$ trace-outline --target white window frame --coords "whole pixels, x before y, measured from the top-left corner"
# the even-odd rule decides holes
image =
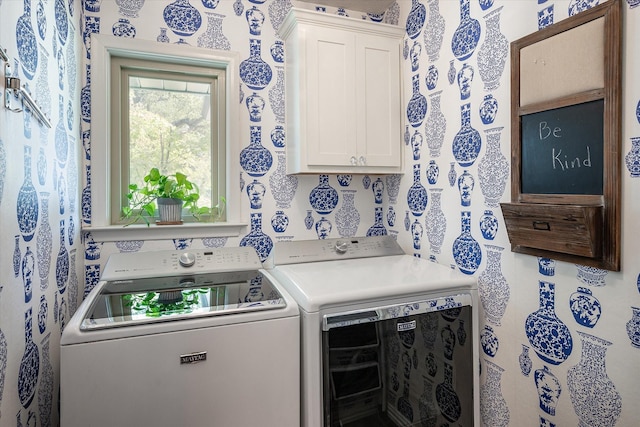
[[[217,51],[187,46],[93,34],[91,38],[91,218],[91,226],[84,225],[82,230],[90,232],[96,241],[172,239],[178,235],[182,238],[227,236],[238,236],[248,223],[242,221],[241,202],[238,196],[240,168],[238,160],[240,151],[239,128],[239,52]],[[226,222],[196,222],[173,226],[167,225],[160,226],[141,224],[134,224],[124,227],[111,219],[111,185],[110,172],[112,163],[121,161],[111,157],[111,104],[110,99],[111,57],[125,57],[173,62],[186,65],[209,66],[226,70],[225,88],[227,97],[225,120],[226,134],[225,143],[226,189]]]

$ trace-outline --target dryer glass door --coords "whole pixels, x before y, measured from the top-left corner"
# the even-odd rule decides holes
[[[323,316],[323,385],[325,426],[355,427],[360,426],[413,426],[450,424],[472,426],[474,422],[473,384],[472,299],[470,295],[462,294],[456,296],[417,301],[404,304]]]

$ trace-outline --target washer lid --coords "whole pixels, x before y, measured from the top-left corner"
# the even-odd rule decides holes
[[[281,294],[261,272],[255,270],[248,271],[212,273],[136,279],[107,281],[95,297],[80,326],[81,331],[200,317],[226,315],[235,313],[285,308],[287,304]]]
[[[284,265],[278,266],[270,271],[280,284],[298,303],[301,309],[307,312],[315,312],[323,308],[375,301],[380,301],[403,297],[477,289],[476,279],[442,265],[409,255],[395,255],[378,257]]]

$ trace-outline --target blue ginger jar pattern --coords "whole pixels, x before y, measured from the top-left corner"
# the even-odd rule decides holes
[[[501,6],[484,16],[487,32],[483,44],[480,46],[477,57],[478,63],[478,70],[486,91],[491,91],[497,89],[500,85],[500,79],[503,73],[506,63],[509,49],[509,43],[506,37],[500,31],[500,16],[503,6]]]
[[[435,426],[437,421],[437,411],[436,404],[433,398],[433,385],[430,379],[423,379],[423,393],[419,396],[418,407],[421,421],[424,426]]]
[[[499,105],[497,99],[491,94],[486,94],[484,98],[480,105],[479,111],[479,115],[483,124],[487,125],[493,123],[497,115]]]
[[[253,182],[249,183],[246,188],[247,195],[249,199],[251,209],[261,209],[264,198],[266,191],[266,187],[260,182],[254,179]]]
[[[218,5],[220,1],[221,0],[202,0],[202,3],[205,8],[211,9],[215,9]]]
[[[492,210],[485,210],[483,214],[480,219],[479,226],[482,236],[487,240],[492,240],[496,237],[498,230],[499,226],[499,222],[496,216],[494,215]]]
[[[381,178],[377,178],[373,183],[371,187],[373,193],[374,199],[374,203],[377,204],[382,204],[384,191],[384,184]]]
[[[471,87],[475,73],[475,71],[473,67],[467,63],[464,63],[457,75],[457,82],[460,94],[460,100],[466,100],[470,97],[471,93]]]
[[[580,265],[576,265],[578,272],[576,276],[578,280],[587,285],[597,287],[601,287],[606,285],[605,278],[609,271],[600,268],[589,266]]]
[[[409,396],[410,386],[409,382],[405,381],[403,384],[403,394],[399,397],[397,402],[396,407],[399,413],[406,419],[411,422],[413,422],[414,416],[414,412],[412,404]]]
[[[599,427],[614,426],[621,415],[622,399],[614,384],[608,376],[606,369],[606,353],[608,348],[612,343],[600,338],[577,330],[582,343],[582,349],[580,362],[569,369],[567,376],[567,385],[574,410],[579,419],[579,426]]]
[[[410,11],[407,17],[406,26],[406,31],[407,35],[412,39],[414,39],[418,37],[424,25],[426,17],[426,9],[424,5],[419,2],[419,0],[412,0],[412,6]]]
[[[413,160],[418,160],[420,159],[420,155],[421,147],[423,142],[423,138],[419,131],[420,130],[416,130],[412,136],[411,139],[411,145],[413,157]]]
[[[425,136],[431,157],[439,157],[441,153],[441,147],[443,146],[446,129],[446,119],[441,109],[441,97],[442,91],[438,91],[429,95],[429,99],[431,106],[429,114],[425,122]]]
[[[304,223],[307,230],[310,230],[313,226],[315,222],[315,220],[313,217],[312,212],[311,210],[307,210],[307,214],[304,219]]]
[[[413,244],[413,248],[416,250],[420,250],[421,248],[421,241],[423,233],[423,228],[420,222],[416,219],[411,225],[411,235]]]
[[[241,80],[252,90],[259,90],[263,89],[268,85],[272,78],[273,73],[271,68],[261,57],[261,39],[250,39],[250,57],[240,62],[239,71]]]
[[[428,8],[428,18],[424,30],[424,43],[429,62],[434,62],[439,59],[445,28],[445,21],[439,10],[439,0],[427,0]]]
[[[486,205],[494,208],[499,206],[499,203],[504,193],[509,176],[509,162],[506,157],[502,154],[500,147],[500,139],[503,128],[499,127],[485,130],[487,145],[485,155],[480,161],[478,165],[478,174],[481,190],[484,196]]]
[[[438,70],[435,65],[431,64],[427,70],[427,74],[424,79],[424,83],[427,85],[427,89],[431,90],[435,89],[438,84]]]
[[[421,45],[418,41],[414,41],[414,43],[411,49],[410,50],[409,59],[410,57],[411,68],[412,72],[416,72],[418,70],[420,63],[420,57],[422,49]]]
[[[509,409],[504,398],[501,388],[501,380],[504,369],[489,360],[484,359],[484,365],[487,371],[485,383],[480,386],[480,412],[483,425],[494,427],[505,427],[509,425],[510,416]]]
[[[269,255],[273,247],[273,241],[269,236],[262,232],[262,213],[251,213],[250,217],[251,225],[251,229],[250,233],[243,237],[240,242],[241,247],[249,246],[255,249],[261,261],[264,262]]]
[[[569,306],[574,318],[578,324],[592,329],[597,323],[602,313],[602,308],[598,299],[594,297],[590,289],[583,287],[578,287],[576,292],[572,293],[569,300]]]
[[[627,334],[631,342],[632,347],[636,348],[640,348],[640,308],[631,306],[632,314],[632,318],[625,324],[626,328]],[[0,394],[1,392],[1,386],[0,388]]]
[[[366,231],[366,236],[384,236],[388,234],[386,229],[383,223],[383,214],[382,207],[375,207],[374,212],[374,224]]]
[[[462,174],[458,178],[457,184],[460,196],[461,206],[467,207],[471,205],[471,199],[474,187],[475,187],[475,180],[468,170],[464,170]]]
[[[461,272],[468,275],[474,274],[477,270],[482,260],[482,253],[480,245],[473,237],[471,233],[471,211],[461,211],[461,233],[454,241],[452,247],[453,258]]]
[[[329,237],[333,227],[332,223],[323,216],[320,220],[316,222],[315,227],[317,236],[320,241]]]
[[[427,213],[425,222],[427,237],[430,244],[430,251],[435,254],[439,254],[445,237],[447,221],[446,222],[446,217],[441,207],[441,202],[442,188],[434,188],[429,190],[431,202],[429,210]]]
[[[25,313],[25,349],[19,367],[17,389],[18,387],[18,395],[20,402],[24,408],[28,408],[32,401],[35,395],[36,387],[40,368],[39,349],[33,340],[32,327],[32,309],[30,306]]]
[[[276,40],[272,46],[270,48],[270,53],[274,62],[279,63],[284,63],[285,58],[285,54],[284,43],[282,40]]]
[[[362,179],[363,188],[366,190],[370,188],[369,187],[371,183],[371,179],[369,175],[365,175]]]
[[[34,236],[39,216],[39,208],[37,192],[32,182],[31,173],[32,166],[31,159],[31,147],[25,144],[24,149],[24,179],[18,193],[17,204],[17,220],[20,231],[25,242],[31,241]]]
[[[273,215],[271,219],[271,223],[273,230],[277,233],[281,233],[285,232],[289,224],[289,217],[281,209]]]
[[[480,335],[480,343],[483,350],[486,355],[492,357],[496,355],[499,348],[499,340],[491,326],[485,325],[483,330]]]
[[[631,140],[632,146],[629,152],[625,156],[625,164],[632,178],[640,178],[640,137],[632,137]]]
[[[271,134],[270,134],[273,145],[277,148],[284,148],[286,143],[286,135],[285,131],[284,126],[280,125],[276,125]]]
[[[501,260],[502,252],[504,248],[492,245],[485,245],[487,252],[487,265],[485,270],[478,276],[478,287],[480,299],[485,312],[486,319],[491,323],[499,326],[510,297],[510,289],[505,277],[502,273]]]
[[[249,29],[249,34],[253,36],[257,36],[261,35],[262,28],[265,20],[265,16],[263,12],[255,6],[253,6],[245,11],[245,16]]]
[[[38,317],[37,321],[39,330],[42,335],[46,330],[48,310],[48,304],[45,295],[41,295],[38,313]]]
[[[25,303],[29,303],[31,301],[33,293],[33,278],[35,270],[35,256],[28,245],[21,263],[21,269],[24,292],[24,299]]]
[[[561,386],[559,381],[553,373],[549,370],[547,366],[544,367],[535,371],[534,378],[539,399],[539,408],[550,415],[555,415],[557,403],[561,393]]]
[[[20,273],[20,267],[22,255],[20,248],[20,235],[15,235],[15,242],[13,254],[12,259],[12,265],[13,269],[14,277],[18,277]]]
[[[273,157],[269,150],[261,144],[262,138],[262,126],[250,126],[250,144],[241,151],[240,156],[240,164],[245,171],[252,177],[260,177],[265,175],[271,167],[273,162]]]
[[[348,187],[352,181],[353,175],[349,174],[338,174],[336,178],[337,178],[338,184],[343,187]]]
[[[479,154],[482,142],[479,132],[471,126],[471,111],[470,104],[468,103],[461,106],[461,126],[454,138],[452,145],[453,154],[455,159],[461,167],[467,167],[472,166]]]
[[[463,61],[469,58],[474,53],[479,41],[481,33],[481,26],[479,22],[470,16],[470,0],[460,0],[460,22],[452,37],[451,48],[454,55],[458,60]]]
[[[555,312],[555,284],[544,281],[539,281],[539,309],[528,316],[525,322],[525,332],[532,347],[543,361],[554,365],[558,365],[565,361],[571,354],[573,347],[573,340],[569,329],[557,316]]]
[[[444,365],[444,381],[436,386],[436,401],[441,413],[445,419],[454,424],[459,418],[461,414],[461,405],[460,400],[453,386],[453,366],[445,362]]]
[[[427,169],[426,174],[427,180],[429,184],[434,185],[437,183],[439,175],[439,168],[435,160],[430,160],[429,162],[429,166]]]
[[[387,220],[387,224],[390,226],[388,227],[392,227],[395,225],[396,217],[396,213],[393,207],[394,206],[389,206],[387,212],[386,218]]]
[[[412,78],[412,89],[413,91],[412,96],[407,105],[406,113],[408,121],[414,128],[422,125],[427,112],[427,101],[425,96],[420,93],[420,81],[419,74],[415,74]]]
[[[414,164],[413,169],[413,185],[409,189],[407,193],[407,203],[410,210],[413,215],[418,217],[422,215],[426,208],[428,201],[428,196],[427,191],[420,181],[420,177],[421,171],[420,164]]]
[[[246,106],[249,114],[249,118],[251,122],[259,122],[262,120],[262,116],[266,103],[263,97],[255,92],[254,93],[246,97]]]
[[[135,38],[137,32],[135,26],[131,23],[129,19],[125,18],[120,18],[112,27],[112,34],[117,37]]]
[[[539,257],[538,260],[538,269],[539,273],[545,276],[554,276],[555,274],[555,264],[556,264],[554,260],[544,257]]]
[[[15,31],[18,54],[24,75],[27,79],[32,80],[35,75],[36,70],[38,66],[38,47],[34,29],[33,30],[31,15],[31,0],[24,0],[24,13],[18,19],[16,23],[16,31]],[[18,72],[17,69],[13,72]]]
[[[202,17],[199,11],[195,7],[190,4],[189,0],[176,0],[165,7],[163,11],[163,18],[168,28],[172,30],[176,35],[184,37],[192,35],[199,30],[202,24]]]
[[[64,121],[62,108],[59,108],[59,118],[57,126],[55,132],[55,148],[56,156],[58,163],[59,167],[64,168],[68,158],[68,149],[69,145],[68,136],[64,125]],[[60,107],[62,107],[62,96],[60,96]]]
[[[320,215],[326,215],[331,213],[336,207],[338,203],[338,193],[329,183],[329,176],[325,174],[321,174],[319,177],[319,185],[312,189],[309,195],[309,201],[313,209]]]

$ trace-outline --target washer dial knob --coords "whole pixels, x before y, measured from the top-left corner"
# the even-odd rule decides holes
[[[194,265],[196,261],[196,257],[193,253],[187,252],[180,254],[179,260],[179,264],[183,267],[190,267]]]
[[[335,249],[336,253],[340,254],[344,254],[347,252],[348,248],[348,241],[338,240],[335,245]]]

